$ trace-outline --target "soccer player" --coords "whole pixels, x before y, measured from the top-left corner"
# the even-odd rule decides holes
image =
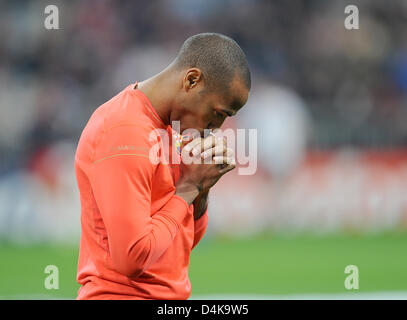
[[[166,69],[149,79],[129,85],[121,92],[95,110],[81,135],[75,157],[75,168],[81,203],[81,236],[77,280],[81,286],[78,293],[78,299],[187,299],[190,295],[191,287],[188,275],[188,269],[190,253],[203,236],[207,223],[207,200],[209,189],[226,173],[235,167],[233,151],[212,136],[203,137],[204,129],[219,129],[226,117],[234,115],[247,101],[251,84],[249,67],[244,53],[235,41],[223,35],[212,33],[194,35],[185,41],[175,59]],[[173,121],[180,121],[180,134],[186,129],[197,129],[201,135],[183,147],[190,156],[205,158],[212,157],[213,162],[170,164],[152,161],[150,152],[158,142],[151,138],[151,132],[158,129],[167,131],[170,137],[176,133],[171,126]]]

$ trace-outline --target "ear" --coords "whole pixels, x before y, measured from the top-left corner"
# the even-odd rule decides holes
[[[187,90],[187,91],[196,87],[201,82],[202,78],[202,73],[200,69],[196,68],[191,68],[186,71],[186,72],[183,83],[184,85],[185,90]]]

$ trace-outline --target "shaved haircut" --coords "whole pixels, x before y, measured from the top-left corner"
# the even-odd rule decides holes
[[[231,83],[235,76],[239,76],[249,91],[251,86],[251,78],[248,63],[245,54],[238,44],[232,39],[224,35],[216,33],[202,33],[190,37],[184,42],[174,62],[177,68],[197,68],[201,70],[206,86],[212,90],[225,91],[229,90]]]

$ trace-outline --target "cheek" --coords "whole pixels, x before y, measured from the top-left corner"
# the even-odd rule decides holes
[[[213,116],[212,112],[210,112],[202,115],[201,120],[201,126],[204,128],[206,128],[214,122],[215,122],[216,119]]]
[[[201,119],[198,114],[192,113],[182,114],[180,121],[181,123],[181,127],[182,131],[186,129],[198,129],[202,127],[201,120]]]
[[[214,120],[213,111],[211,107],[207,106],[207,102],[200,97],[196,99],[185,101],[183,107],[180,111],[179,117],[181,122],[181,128],[186,129],[192,128],[193,129],[203,129],[207,128],[210,123]]]
[[[212,118],[212,113],[207,111],[207,109],[203,107],[196,106],[196,108],[185,114],[184,115],[185,119],[188,119],[188,122],[193,122],[197,124],[201,124],[209,122],[213,117]]]
[[[216,119],[210,122],[210,129],[216,129],[221,127],[224,121],[224,119]]]

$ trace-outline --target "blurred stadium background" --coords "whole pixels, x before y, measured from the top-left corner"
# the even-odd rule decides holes
[[[403,0],[304,1],[262,0],[58,1],[51,2],[59,8],[60,30],[45,30],[44,25],[46,1],[0,1],[0,299],[75,298],[78,287],[75,280],[80,230],[80,208],[73,164],[75,148],[81,132],[93,110],[135,80],[143,80],[159,71],[171,61],[180,45],[188,36],[201,32],[220,32],[235,38],[247,54],[252,71],[253,85],[249,102],[236,118],[227,122],[226,128],[258,128],[258,167],[254,176],[227,175],[211,192],[209,209],[210,221],[206,237],[192,254],[190,272],[193,298],[305,298],[407,298],[407,196],[407,32],[407,2]],[[360,29],[351,31],[344,29],[344,7],[349,4],[358,5],[360,17]],[[360,268],[360,290],[349,292],[344,288],[345,267],[352,264]],[[45,290],[46,265],[59,266],[60,290]]]

